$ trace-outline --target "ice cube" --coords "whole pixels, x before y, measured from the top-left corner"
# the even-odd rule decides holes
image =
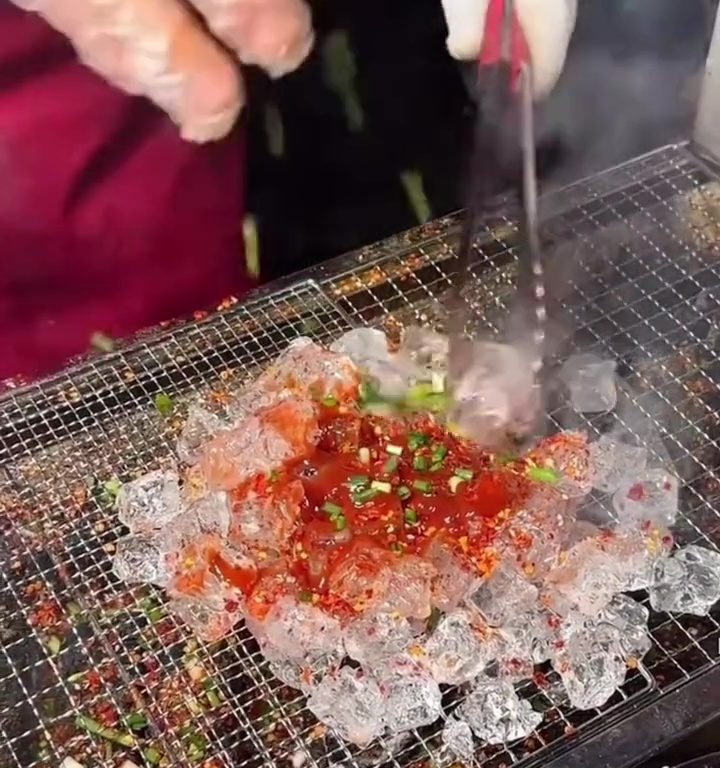
[[[459,709],[460,716],[466,720],[478,738],[490,744],[499,744],[525,738],[542,722],[542,715],[534,711],[528,701],[519,699],[512,684],[499,680],[481,679]]]
[[[201,597],[186,596],[173,598],[168,605],[169,610],[183,621],[198,638],[206,642],[215,642],[229,635],[232,629],[240,620],[242,616],[241,612],[237,610],[231,611],[227,610],[225,600],[220,591],[214,592],[210,591]]]
[[[299,661],[310,660],[339,653],[342,646],[341,629],[339,622],[335,618],[313,605],[297,602],[293,598],[285,597],[273,606],[263,623],[263,627],[268,643],[287,658]]]
[[[232,543],[239,546],[259,547],[266,549],[281,549],[285,546],[295,530],[300,516],[300,506],[304,498],[304,490],[300,480],[284,485],[278,493],[259,494],[251,490],[241,498],[236,498],[233,504],[229,538]]]
[[[226,492],[211,492],[195,501],[179,516],[175,519],[172,525],[173,531],[185,541],[189,541],[200,536],[209,535],[216,535],[223,538],[228,534],[230,523],[230,503]]]
[[[624,481],[640,476],[645,472],[648,456],[647,449],[629,444],[609,435],[603,435],[595,442],[589,445],[591,473],[593,487],[601,491],[609,493],[615,492]]]
[[[308,708],[319,720],[333,728],[341,738],[360,746],[366,745],[381,734],[383,730],[386,702],[380,688],[375,680],[360,670],[354,670],[344,666],[337,674],[326,676],[312,692],[308,700]]]
[[[621,524],[635,525],[645,522],[650,522],[657,525],[671,526],[676,520],[678,513],[679,485],[677,477],[663,469],[650,469],[632,479],[625,479],[620,485],[613,498],[613,505]]]
[[[120,538],[116,543],[116,550],[112,567],[115,574],[120,580],[129,583],[150,583],[165,587],[169,582],[173,573],[174,555],[176,542],[172,536],[164,532],[156,532],[145,534],[133,534]]]
[[[176,451],[180,460],[189,465],[194,465],[201,455],[203,445],[228,426],[219,416],[198,405],[194,404],[189,407],[186,420],[176,445]]]
[[[560,376],[569,390],[572,406],[578,413],[603,413],[613,410],[617,402],[617,393],[615,372],[616,368],[616,361],[604,360],[592,354],[577,354],[568,359],[562,367]]]
[[[408,357],[423,368],[438,369],[446,369],[449,351],[449,340],[447,336],[436,332],[424,327],[410,326],[405,329],[400,349],[400,354]]]
[[[182,510],[180,496],[179,477],[176,471],[158,470],[149,473],[135,480],[122,485],[117,495],[118,517],[121,523],[125,525],[134,533],[146,532],[160,529],[173,520]]]
[[[387,727],[391,733],[396,733],[422,727],[436,721],[442,713],[441,693],[437,683],[428,672],[409,660],[403,660],[384,669],[382,688],[386,696],[386,709],[385,718]]]
[[[385,596],[377,606],[377,610],[393,611],[407,618],[425,619],[430,616],[432,605],[432,581],[436,573],[434,568],[421,558],[412,555],[408,555],[399,559],[381,573],[381,586],[378,591]]]
[[[712,607],[720,598],[720,554],[712,550],[690,545],[676,551],[670,558],[661,560],[656,563],[650,590],[650,603],[654,610],[689,614],[700,616],[708,615]]]
[[[452,355],[450,371],[453,383],[453,392],[455,407],[450,415],[450,419],[462,433],[472,438],[484,447],[494,448],[505,443],[508,434],[525,435],[534,423],[538,411],[539,401],[531,359],[520,347],[486,342],[467,342]]]
[[[442,741],[444,746],[448,751],[452,755],[458,759],[468,761],[472,760],[474,753],[474,744],[472,730],[468,723],[451,715],[446,721],[445,725],[442,732]]]
[[[592,490],[589,450],[585,433],[574,431],[564,431],[543,439],[527,456],[537,467],[554,470],[558,477],[558,483],[542,487],[542,482],[536,483],[535,493],[541,500],[544,496],[551,501],[558,494],[569,499],[574,499],[585,496]]]
[[[407,649],[413,641],[413,632],[410,624],[407,619],[395,613],[380,612],[365,614],[351,622],[345,629],[344,634],[345,647],[349,656],[359,662],[374,665],[393,657]]]
[[[428,548],[425,556],[426,560],[432,564],[436,571],[436,576],[432,584],[432,599],[433,605],[443,612],[449,613],[458,607],[476,580],[476,576],[464,568],[453,552],[438,539],[435,539]]]
[[[489,632],[475,626],[469,611],[457,610],[442,618],[424,646],[425,654],[423,662],[438,683],[458,685],[476,678],[493,658],[496,648],[491,639]]]
[[[475,589],[468,595],[467,604],[472,610],[477,611],[483,621],[489,625],[497,627],[510,622],[513,617],[527,612],[537,604],[538,594],[537,588],[532,584],[510,563],[503,562]]]
[[[554,625],[557,618],[546,612],[536,610],[525,614],[518,614],[506,625],[498,629],[496,644],[498,648],[495,657],[498,663],[498,675],[516,682],[531,676],[534,664],[540,664],[551,658],[550,649],[555,639]]]
[[[257,475],[267,474],[288,460],[302,457],[307,453],[318,438],[317,420],[313,403],[308,400],[290,398],[243,420],[232,429],[223,432],[204,445],[199,464],[211,488],[230,491]]]
[[[620,642],[620,632],[616,627],[606,623],[600,623],[586,617],[572,617],[563,627],[564,644],[557,647],[553,665],[555,669],[561,676],[571,704],[579,709],[592,709],[604,705],[623,683],[626,675],[626,665]]]
[[[618,642],[625,659],[642,659],[651,647],[651,642],[648,632],[648,624],[649,612],[647,608],[624,594],[615,596],[608,606],[601,611],[598,617],[599,622],[606,622],[614,626],[619,632]]]

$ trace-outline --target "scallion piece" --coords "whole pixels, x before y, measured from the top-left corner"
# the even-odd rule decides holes
[[[369,448],[365,447],[361,447],[358,453],[359,459],[361,463],[366,465],[370,463],[370,452]]]
[[[328,514],[330,517],[332,519],[342,514],[343,510],[341,506],[331,502],[325,502],[322,507],[322,511]]]
[[[378,491],[372,488],[368,488],[352,493],[352,499],[353,503],[357,505],[361,505],[370,501],[376,497],[378,493]]]
[[[528,470],[528,477],[533,481],[546,484],[555,485],[560,481],[560,476],[554,469],[547,467],[530,467]]]
[[[297,598],[303,603],[311,603],[313,598],[313,593],[308,590],[301,590]]]
[[[370,487],[374,490],[378,492],[387,494],[392,492],[392,487],[391,483],[387,482],[379,481],[372,481]]]
[[[398,487],[397,492],[398,495],[401,500],[405,500],[411,497],[411,490],[407,486],[403,485]]]
[[[469,481],[473,479],[474,475],[473,470],[465,468],[458,468],[454,470],[454,474],[462,480]]]
[[[392,444],[387,444],[386,449],[387,453],[393,456],[397,457],[401,456],[403,452],[403,448],[400,446]]]
[[[407,507],[404,513],[404,517],[406,522],[411,525],[416,525],[418,521],[418,516],[416,510],[410,507]]]
[[[340,531],[346,528],[347,524],[346,518],[342,514],[333,520],[334,525],[336,530]]]
[[[427,436],[421,433],[413,432],[408,435],[408,446],[411,451],[415,451],[422,446],[426,444],[428,440]]]
[[[446,376],[439,372],[433,372],[431,375],[431,381],[432,391],[435,393],[441,393],[445,391],[446,387]]]
[[[454,494],[457,492],[458,488],[464,481],[460,476],[454,475],[449,479],[448,483],[450,492]]]
[[[352,490],[357,490],[361,489],[369,484],[370,480],[369,476],[365,475],[356,475],[349,478],[348,483]]]
[[[415,480],[412,485],[417,490],[423,493],[430,493],[432,489],[432,485],[431,482],[424,480]]]
[[[428,461],[426,457],[422,456],[415,456],[413,459],[413,468],[418,471],[426,471],[428,468]]]
[[[448,450],[446,446],[442,445],[436,445],[432,447],[431,461],[434,463],[442,462],[448,454]]]
[[[338,401],[336,397],[332,395],[328,395],[323,398],[321,402],[325,407],[332,408],[337,407]]]
[[[443,468],[443,461],[433,463],[430,467],[430,472],[436,472]]]
[[[386,462],[384,466],[384,471],[386,474],[390,474],[394,472],[398,469],[399,463],[399,458],[396,456],[391,456]]]

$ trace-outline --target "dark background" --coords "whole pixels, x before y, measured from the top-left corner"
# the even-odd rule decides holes
[[[261,271],[264,279],[293,272],[413,226],[428,215],[435,217],[461,207],[461,172],[474,110],[460,66],[451,60],[445,49],[446,30],[439,0],[316,0],[312,3],[318,39],[313,53],[299,72],[274,83],[254,72],[251,78],[250,143],[250,209],[259,223]],[[578,22],[563,78],[538,116],[539,136],[543,149],[543,184],[546,188],[568,182],[689,134],[716,0],[579,0]],[[362,111],[362,125],[350,130],[341,97],[327,82],[337,80],[350,81]],[[411,171],[421,178],[426,204],[413,208],[401,180],[401,173]],[[346,55],[332,55],[340,40],[348,41]],[[268,131],[268,115],[275,113],[274,131]]]

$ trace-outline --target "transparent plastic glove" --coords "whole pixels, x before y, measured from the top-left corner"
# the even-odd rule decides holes
[[[529,49],[533,69],[535,98],[544,99],[555,87],[564,66],[569,42],[574,28],[577,11],[577,0],[515,0],[515,10]],[[484,45],[487,12],[493,0],[441,0],[448,28],[447,47],[452,57],[461,61],[470,61],[478,59]]]
[[[245,103],[245,94],[237,61],[262,67],[276,78],[300,66],[312,47],[313,37],[310,11],[303,0],[12,0],[20,7],[37,13],[69,39],[84,62],[107,80],[130,94],[147,96],[179,126],[183,138],[198,142],[217,140],[229,132]]]

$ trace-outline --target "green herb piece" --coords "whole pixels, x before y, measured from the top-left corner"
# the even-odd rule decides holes
[[[384,472],[387,474],[391,474],[397,471],[399,464],[399,458],[396,456],[391,456],[386,462],[384,466]]]
[[[334,527],[339,531],[344,530],[347,526],[347,522],[346,518],[342,515],[341,515],[333,519]]]
[[[528,477],[533,481],[545,484],[555,485],[559,483],[561,478],[558,472],[551,468],[547,467],[530,467],[528,470]]]
[[[341,506],[331,502],[325,502],[322,507],[322,511],[329,515],[331,519],[332,519],[342,514],[343,510]]]
[[[351,476],[348,481],[348,485],[350,486],[351,490],[359,490],[367,486],[370,482],[369,476],[365,475],[357,475],[355,476]]]
[[[61,649],[63,643],[62,639],[55,635],[50,635],[46,641],[46,646],[51,656],[57,656]]]
[[[357,505],[361,505],[370,501],[378,495],[378,491],[372,488],[362,490],[358,491],[352,494],[352,499],[353,503]]]
[[[460,476],[454,475],[449,479],[448,483],[449,489],[452,494],[456,493],[460,485],[465,482]]]
[[[388,454],[398,457],[402,455],[403,451],[402,446],[391,444],[386,445],[386,450]]]
[[[102,491],[109,501],[114,501],[116,499],[122,484],[118,478],[113,478],[102,483]]]
[[[417,455],[413,457],[413,468],[418,471],[425,471],[428,469],[429,463],[426,457]]]
[[[403,553],[404,549],[403,545],[399,542],[393,542],[390,546],[391,551],[398,555]]]
[[[430,467],[429,471],[433,473],[437,472],[443,468],[443,462],[437,462],[433,464]]]
[[[510,464],[517,461],[518,457],[510,454],[504,454],[497,457],[497,463],[503,466]]]
[[[415,509],[410,507],[406,507],[404,514],[405,521],[411,525],[416,525],[418,521],[418,515]]]
[[[215,688],[211,688],[206,691],[206,696],[210,705],[212,709],[216,709],[222,707],[222,700],[218,692]]]
[[[324,406],[330,408],[334,408],[338,406],[338,402],[337,398],[332,395],[327,395],[321,401]]]
[[[172,398],[165,393],[158,393],[154,399],[154,404],[156,409],[161,416],[166,417],[173,413],[174,405]]]
[[[258,277],[261,271],[260,256],[260,246],[258,228],[257,222],[254,216],[247,214],[244,218],[242,224],[242,232],[243,236],[246,268],[249,274],[254,277]]]
[[[408,446],[411,451],[415,451],[422,446],[429,442],[429,438],[425,435],[421,433],[413,432],[408,435]]]
[[[407,500],[411,495],[411,490],[407,486],[403,485],[398,487],[397,492],[398,495],[401,500]]]
[[[275,483],[279,481],[280,475],[279,471],[275,469],[274,469],[270,471],[268,478],[269,482],[274,484]]]
[[[72,674],[67,677],[67,682],[71,684],[80,683],[85,677],[88,671],[81,671]]]
[[[426,494],[430,493],[432,489],[432,485],[430,481],[424,480],[415,480],[412,485],[417,490],[421,492]]]
[[[388,494],[392,492],[392,487],[391,483],[382,481],[372,481],[370,487],[380,493]]]
[[[321,323],[315,317],[311,317],[303,320],[301,327],[303,335],[311,335],[318,332],[321,328]]]
[[[298,596],[300,602],[307,603],[311,603],[313,598],[313,593],[308,590],[301,590]]]
[[[474,475],[474,471],[470,469],[464,468],[458,468],[454,470],[454,474],[462,480],[470,482],[469,481],[473,479]]]
[[[77,715],[75,721],[76,727],[86,731],[92,735],[100,737],[106,740],[120,745],[126,747],[134,747],[136,743],[135,737],[129,733],[125,733],[109,727],[104,726],[92,718],[84,715]]]
[[[136,731],[142,730],[147,727],[148,723],[146,716],[140,712],[133,712],[126,719],[126,723],[129,728]]]
[[[163,757],[162,753],[153,747],[147,747],[143,752],[143,756],[146,761],[151,765],[155,765],[159,764]]]
[[[447,447],[443,445],[437,445],[432,447],[431,460],[434,463],[439,463],[443,461],[447,455],[448,451]]]

